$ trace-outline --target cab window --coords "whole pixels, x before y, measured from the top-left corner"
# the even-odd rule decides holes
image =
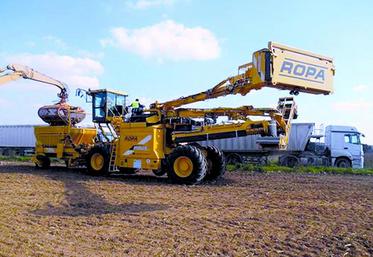
[[[344,138],[345,143],[356,144],[361,144],[360,142],[360,138],[358,134],[346,134],[345,133]]]
[[[104,93],[99,93],[94,96],[93,112],[93,119],[99,121],[105,118],[106,114],[106,94]]]

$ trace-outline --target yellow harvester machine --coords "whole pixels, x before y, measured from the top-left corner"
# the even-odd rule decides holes
[[[166,174],[176,183],[195,184],[205,180],[213,180],[223,176],[225,169],[225,162],[221,151],[213,147],[202,147],[196,142],[208,140],[258,134],[262,134],[262,142],[265,147],[275,147],[281,149],[286,149],[292,119],[297,117],[297,108],[293,97],[280,98],[277,108],[255,108],[251,106],[243,106],[235,108],[226,107],[204,109],[194,108],[181,108],[185,105],[219,97],[238,94],[245,95],[251,91],[269,87],[284,90],[289,90],[291,95],[296,95],[300,92],[315,94],[330,94],[333,90],[333,78],[335,71],[332,59],[327,57],[275,43],[270,42],[267,48],[254,52],[252,62],[239,66],[238,75],[227,78],[209,90],[163,103],[155,102],[149,108],[139,112],[133,112],[126,107],[126,93],[104,89],[84,91],[92,102],[92,114],[96,129],[88,128],[78,128],[74,126],[81,120],[83,112],[79,108],[66,105],[62,99],[60,103],[65,106],[61,112],[53,112],[55,106],[48,106],[48,112],[39,111],[39,116],[48,122],[50,126],[34,128],[37,142],[34,160],[38,166],[48,167],[50,163],[49,158],[54,157],[64,159],[68,165],[85,164],[89,172],[96,175],[117,172],[131,174],[139,170],[150,170],[159,176]],[[216,120],[222,116],[228,117],[230,122],[220,123]],[[251,120],[251,116],[263,116],[262,120]]]
[[[255,108],[251,106],[243,106],[235,108],[212,108],[208,109],[182,108],[184,105],[224,96],[238,94],[245,95],[252,90],[258,90],[265,87],[270,87],[285,90],[290,90],[291,94],[296,95],[300,92],[315,94],[329,94],[333,91],[332,84],[334,73],[333,59],[301,50],[270,42],[268,47],[254,53],[252,62],[240,66],[238,75],[225,79],[209,90],[163,103],[155,102],[150,107],[139,114],[132,113],[126,114],[126,94],[103,89],[86,91],[87,95],[92,96],[92,106],[93,120],[97,125],[101,134],[105,139],[95,143],[88,152],[86,158],[88,171],[93,174],[103,174],[109,172],[120,171],[126,173],[133,173],[137,170],[151,170],[157,175],[167,174],[172,180],[179,183],[194,184],[206,180],[212,180],[221,177],[225,171],[224,158],[220,150],[213,147],[202,147],[195,142],[207,140],[259,134],[263,135],[267,142],[262,142],[268,147],[286,148],[292,119],[296,117],[296,105],[292,97],[280,98],[277,109],[265,108]],[[228,116],[232,123],[217,123],[216,119],[221,116]],[[256,121],[252,120],[249,116],[263,116],[264,120]]]

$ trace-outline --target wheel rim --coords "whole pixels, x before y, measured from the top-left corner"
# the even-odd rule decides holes
[[[103,168],[104,164],[104,158],[100,153],[96,153],[92,155],[90,163],[91,163],[91,167],[95,170],[101,170]]]
[[[184,178],[189,176],[192,174],[193,168],[193,163],[189,158],[184,156],[179,156],[175,161],[173,167],[175,172],[177,176]]]

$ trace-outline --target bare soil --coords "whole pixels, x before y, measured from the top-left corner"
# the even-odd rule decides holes
[[[29,164],[2,163],[0,167],[0,256],[373,256],[373,176],[270,174],[231,172],[224,179],[216,183],[196,186],[183,186],[170,184],[166,178],[158,178],[146,173],[130,176],[92,177],[80,171],[55,168],[44,171],[37,170]]]

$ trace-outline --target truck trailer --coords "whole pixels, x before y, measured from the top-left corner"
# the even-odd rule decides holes
[[[0,155],[8,156],[15,155],[21,155],[21,156],[30,154],[34,152],[35,142],[34,129],[34,125],[0,125]]]
[[[266,142],[266,138],[259,135],[252,135],[244,137],[240,137],[205,141],[199,143],[205,146],[215,146],[222,150],[226,158],[227,162],[232,164],[239,163],[250,163],[265,164],[272,160],[283,166],[293,167],[297,165],[326,166],[364,168],[364,156],[363,147],[360,140],[361,134],[355,127],[349,126],[344,126],[330,125],[325,128],[325,132],[321,133],[315,130],[315,123],[292,123],[287,149],[283,151],[277,151],[270,149],[266,149],[266,145],[261,143]]]

